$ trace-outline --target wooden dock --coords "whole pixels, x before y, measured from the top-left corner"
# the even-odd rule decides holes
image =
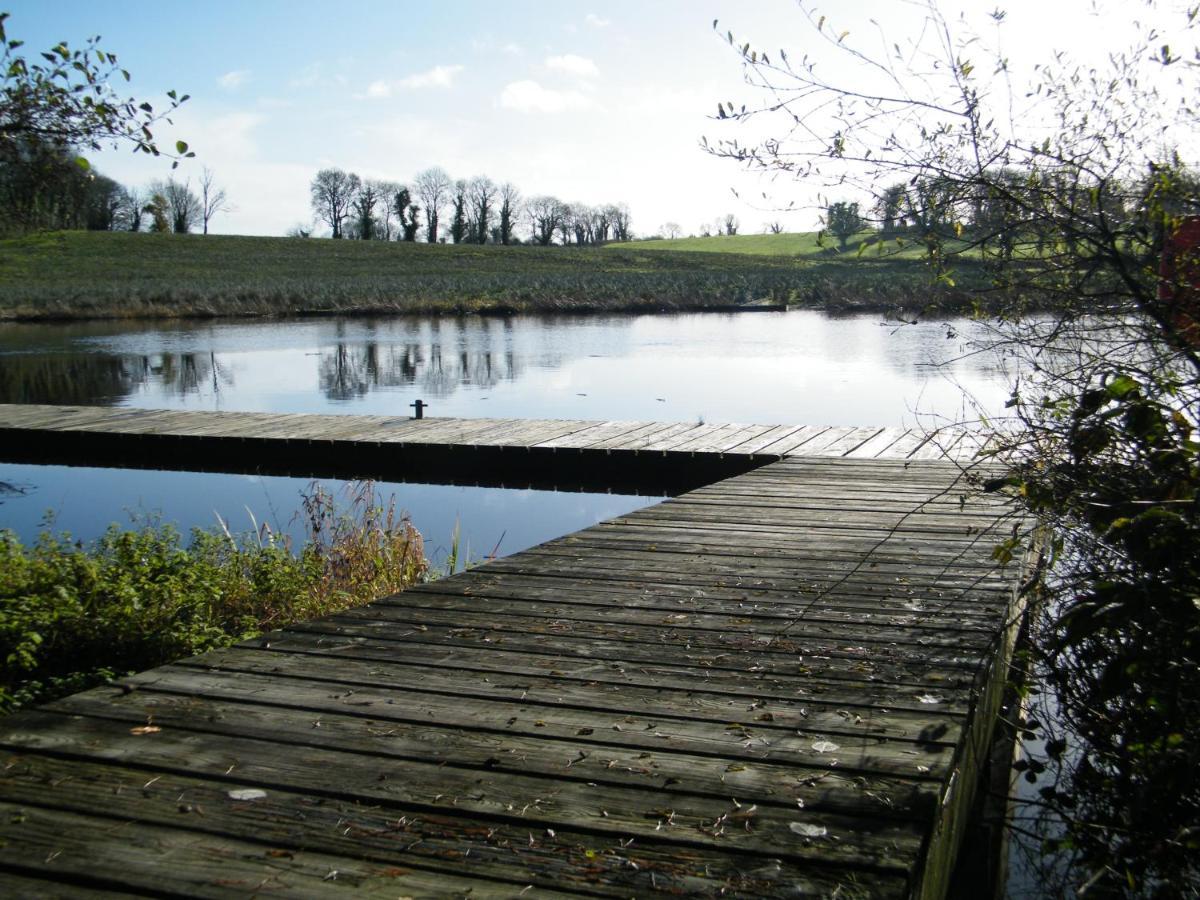
[[[159,410],[119,407],[0,405],[0,437],[10,461],[21,461],[355,477],[371,476],[387,480],[494,486],[675,494],[782,459],[811,456],[871,459],[974,459],[980,449],[978,438],[961,426],[931,433],[902,428],[556,420],[413,418],[408,417]]]
[[[951,462],[813,457],[788,458],[365,607],[142,674],[0,721],[0,885],[7,896],[404,896],[513,897],[695,895],[863,897],[942,897],[999,704],[1018,608],[1019,567],[997,568],[990,549],[1013,528],[1013,512],[1001,498],[977,492]],[[457,424],[436,421],[422,427],[456,434]]]

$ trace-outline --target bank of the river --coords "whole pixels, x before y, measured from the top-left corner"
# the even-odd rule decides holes
[[[149,521],[128,529],[113,525],[96,541],[78,542],[69,534],[48,529],[27,546],[12,530],[0,530],[0,713],[86,689],[107,680],[244,640],[266,631],[367,603],[429,577],[421,536],[390,501],[377,499],[371,483],[355,483],[346,506],[317,485],[302,500],[305,534],[298,546],[267,528],[236,536],[226,526],[194,529],[186,540],[174,526]]]
[[[969,311],[987,279],[970,257],[960,261],[954,285],[934,284],[923,261],[910,255],[881,257],[873,253],[832,255],[816,251],[782,255],[652,249],[636,243],[602,248],[570,247],[443,245],[257,237],[141,234],[100,232],[54,232],[0,240],[0,320],[425,313],[630,312],[726,309],[764,303],[841,312],[882,311]]]

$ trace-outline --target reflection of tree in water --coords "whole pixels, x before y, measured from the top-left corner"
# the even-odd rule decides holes
[[[184,397],[209,392],[219,393],[223,386],[232,386],[232,377],[211,353],[189,353],[124,356],[90,353],[60,354],[11,354],[0,358],[0,402],[11,403],[82,404],[118,404],[141,387],[156,387],[168,396]]]
[[[375,342],[350,344],[341,343],[322,351],[319,367],[319,381],[322,392],[331,400],[348,400],[364,396],[374,389],[418,387],[425,396],[445,398],[464,386],[489,388],[501,382],[519,378],[523,367],[510,348],[498,353],[489,347],[460,349],[454,352],[445,352],[441,343],[412,342],[385,345]]]

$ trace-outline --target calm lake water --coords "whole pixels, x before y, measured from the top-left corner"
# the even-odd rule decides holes
[[[455,318],[332,319],[0,326],[0,403],[70,403],[187,409],[404,415],[418,397],[430,405],[426,415],[856,425],[917,425],[975,415],[963,400],[965,391],[989,414],[1001,410],[1008,383],[997,357],[965,353],[976,326],[965,320],[898,325],[873,316],[836,317],[798,311],[783,313]],[[133,516],[158,515],[185,528],[214,525],[219,514],[236,530],[248,530],[254,520],[288,531],[307,479],[17,465],[4,463],[0,447],[0,524],[30,539],[50,510],[57,526],[85,539]],[[472,556],[508,553],[652,502],[648,497],[453,487],[413,483],[379,485],[411,514],[435,559],[445,552],[457,524]]]

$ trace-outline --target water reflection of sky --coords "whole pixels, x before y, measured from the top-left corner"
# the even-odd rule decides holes
[[[941,322],[889,327],[873,316],[835,318],[800,312],[733,315],[471,318],[212,323],[166,329],[138,325],[125,330],[15,326],[0,330],[0,401],[31,402],[58,393],[75,402],[88,402],[87,378],[96,378],[91,402],[212,409],[404,413],[418,396],[431,404],[431,415],[474,417],[490,416],[863,425],[913,424],[921,412],[959,417],[964,389],[994,414],[1006,395],[992,360],[976,357],[940,367],[936,363],[961,354],[962,340],[948,338]],[[68,391],[52,373],[69,370],[75,382]]]
[[[961,355],[962,339],[948,339],[945,323],[886,326],[875,316],[833,317],[799,311],[786,313],[480,318],[418,318],[184,323],[91,323],[0,326],[0,402],[86,403],[227,410],[404,414],[418,396],[431,404],[430,415],[858,425],[906,425],[932,421],[917,414],[964,417],[964,388],[990,413],[1000,410],[1007,391],[994,359],[974,356],[940,368],[935,363]],[[58,524],[84,538],[97,534],[109,521],[128,521],[127,508],[154,510],[185,527],[212,525],[217,514],[248,528],[247,506],[261,520],[291,521],[303,479],[0,465],[0,482],[24,485],[28,492],[0,494],[0,523],[31,537],[46,509],[56,510]],[[389,486],[434,547],[447,545],[457,519],[474,553],[510,552],[650,502],[643,498],[412,485]],[[970,336],[973,325],[959,320],[954,327]]]

